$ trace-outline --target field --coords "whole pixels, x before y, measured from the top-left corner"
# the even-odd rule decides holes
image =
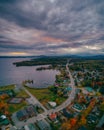
[[[32,89],[27,87],[27,90],[31,92],[44,106],[47,102],[52,101],[54,101],[59,105],[67,99],[63,97],[60,97],[56,95],[47,88],[41,89]]]
[[[17,97],[21,97],[26,98],[30,96],[23,90],[19,90],[21,91],[17,93],[16,96]]]
[[[12,85],[2,86],[0,87],[0,91],[6,90],[10,89],[8,90],[13,89],[15,88],[15,85],[13,83]]]
[[[26,106],[27,104],[24,100],[22,103],[18,104],[10,104],[8,105],[8,109],[11,114],[18,111],[19,110]]]

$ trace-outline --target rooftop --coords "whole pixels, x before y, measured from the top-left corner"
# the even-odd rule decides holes
[[[96,127],[98,127],[99,128],[100,126],[101,128],[104,123],[104,115],[103,115]]]
[[[85,89],[89,92],[93,92],[93,89],[90,87],[85,87]]]
[[[50,119],[54,120],[55,118],[56,120],[57,115],[55,113],[51,113],[53,114],[49,115]]]

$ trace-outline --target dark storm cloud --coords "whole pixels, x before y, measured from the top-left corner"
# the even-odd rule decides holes
[[[37,0],[36,1],[36,2],[33,0],[29,1],[31,0],[20,0],[22,1],[16,0],[9,0],[8,2],[6,1],[2,2],[1,0],[0,3],[0,16],[5,19],[9,21],[9,22],[13,21],[16,24],[23,27],[30,28],[45,29],[46,29],[46,27],[42,25],[44,24],[42,23],[46,18],[47,12],[49,8],[50,4],[45,1],[44,2],[40,2]],[[46,10],[40,11],[41,9],[42,3],[43,5],[45,9]],[[47,3],[46,5],[44,4]]]
[[[87,1],[79,0],[75,1],[69,0],[64,1],[62,0],[56,0],[56,2],[52,4],[49,0],[44,0],[44,2],[41,1],[43,0],[31,0],[31,3],[30,0],[21,0],[21,2],[16,0],[9,0],[8,2],[2,3],[2,1],[1,0],[0,9],[0,13],[1,17],[10,21],[12,21],[19,25],[23,27],[29,27],[41,29],[49,29],[49,31],[56,30],[57,28],[60,32],[61,27],[63,30],[63,27],[65,31],[75,31],[75,28],[72,28],[75,27],[77,27],[81,33],[87,29],[83,25],[87,23],[88,24],[92,24],[92,22],[94,22],[99,26],[100,24],[100,18],[98,21],[97,15],[100,14],[98,17],[104,15],[104,2],[101,0],[99,0],[99,2],[96,0],[90,0],[86,2]],[[66,28],[68,25],[72,26],[72,27]],[[81,30],[80,31],[80,26],[83,29]],[[88,20],[86,21],[81,21],[83,20]],[[91,20],[89,19],[87,18],[91,18]],[[96,22],[98,22],[99,20],[99,23]],[[73,24],[76,23],[75,25]],[[92,27],[94,26],[93,24]],[[98,5],[98,9],[97,7]],[[94,21],[93,20],[94,17]]]
[[[46,50],[47,51],[52,50],[57,51],[59,49],[71,48],[75,48],[79,47],[83,45],[83,43],[61,43],[59,46],[58,44],[54,45],[48,45],[45,43],[37,43],[37,45],[35,45],[35,44],[30,47],[30,46],[24,49],[29,49],[33,50],[31,49],[36,50]],[[24,47],[24,46],[23,45],[23,47]]]
[[[30,50],[44,50],[44,53],[49,52],[60,53],[60,51],[64,51],[61,53],[68,53],[64,50],[67,49],[75,49],[76,47],[76,51],[77,53],[78,48],[82,48],[82,51],[85,46],[90,46],[89,48],[90,50],[86,49],[84,50],[87,51],[91,51],[91,47],[95,46],[96,49],[97,47],[100,53],[100,51],[101,45],[103,49],[104,47],[104,36],[103,38],[104,30],[104,0],[64,0],[11,0],[0,0],[0,47],[5,53],[6,49],[3,48],[8,48],[12,50],[15,49],[23,51],[25,50],[29,52],[30,52]],[[40,51],[38,52],[41,53]]]

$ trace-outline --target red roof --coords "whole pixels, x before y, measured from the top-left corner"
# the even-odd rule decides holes
[[[56,118],[58,116],[54,113],[53,112],[50,116],[49,115],[50,119],[52,119],[52,120]]]

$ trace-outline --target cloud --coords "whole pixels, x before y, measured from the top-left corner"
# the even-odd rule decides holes
[[[102,54],[104,47],[104,7],[104,1],[102,0],[89,0],[85,1],[81,0],[46,0],[20,0],[22,1],[16,0],[0,0],[0,50],[0,54],[6,54],[6,52],[11,52],[9,53],[14,54],[14,49],[17,51],[15,54],[21,54],[17,52],[21,52],[23,55],[22,51],[27,54],[35,55],[40,54],[64,54],[68,53],[69,54],[73,53],[77,54],[81,52],[84,53],[100,53]],[[102,46],[102,49],[98,49],[101,48]]]

